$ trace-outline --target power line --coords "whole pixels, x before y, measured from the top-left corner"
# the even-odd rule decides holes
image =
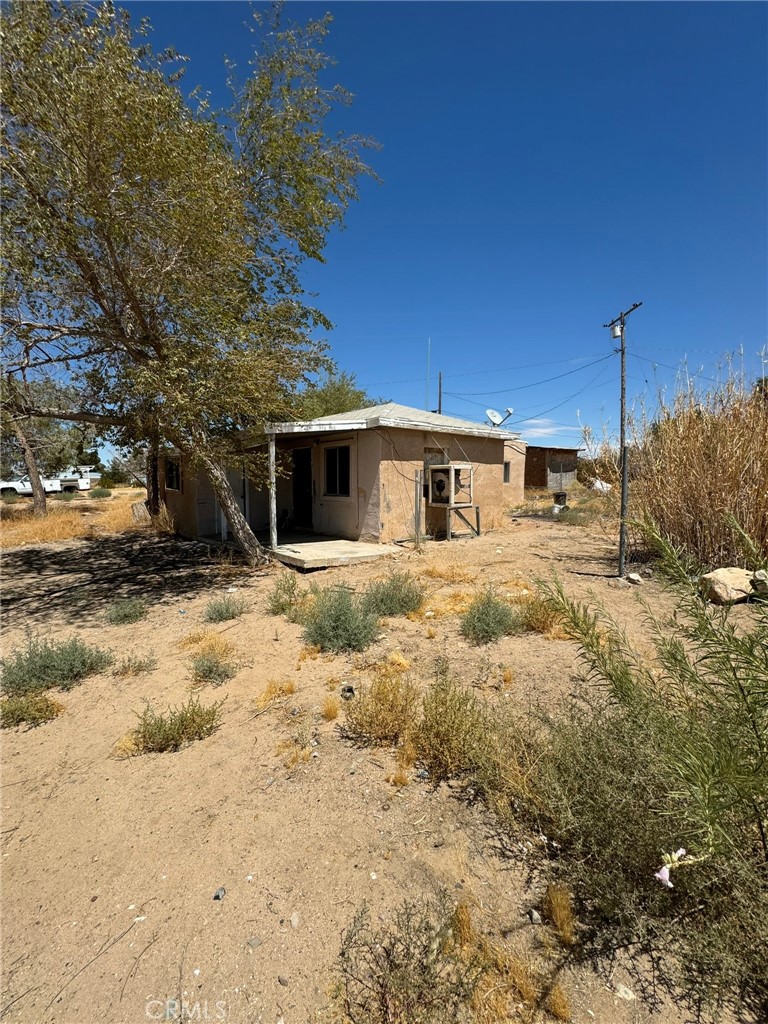
[[[638,359],[656,366],[660,366],[678,372],[683,372],[683,367],[679,365],[675,366],[653,359],[639,355],[639,354],[630,352],[628,354],[630,358]],[[713,383],[718,384],[723,382],[713,378],[705,376],[700,372],[688,373],[690,377],[698,377],[703,380]]]
[[[610,353],[581,366],[557,375],[538,381],[523,385],[498,390],[483,392],[455,393],[445,392],[453,397],[462,397],[466,395],[475,395],[490,396],[509,393],[524,390],[542,385],[554,381],[581,371],[603,362],[613,357],[614,351]]]
[[[554,360],[497,368],[486,370],[467,371],[461,373],[443,374],[443,379],[509,372],[517,370],[552,365],[564,365],[585,359],[596,359],[598,354],[578,357],[567,360]],[[422,383],[423,377],[389,381],[369,382],[361,381],[359,386],[366,388],[407,383]]]

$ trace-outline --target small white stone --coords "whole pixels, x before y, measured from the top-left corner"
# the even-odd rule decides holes
[[[246,882],[252,882],[253,880],[253,876],[254,875],[250,874],[246,876]]]
[[[195,968],[193,972],[194,976],[197,977],[199,976],[201,972],[199,968]]]
[[[370,875],[371,880],[376,880],[377,878],[377,876],[375,872],[371,872]]]

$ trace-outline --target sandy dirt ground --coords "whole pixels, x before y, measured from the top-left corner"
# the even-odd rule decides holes
[[[58,719],[37,728],[3,732],[2,821],[3,1019],[31,1024],[130,1024],[173,1017],[173,999],[184,1000],[188,1019],[295,1024],[325,1019],[342,932],[364,900],[375,920],[387,918],[403,899],[445,890],[472,903],[478,928],[500,935],[533,930],[526,913],[540,901],[544,882],[525,845],[501,843],[488,812],[449,786],[434,787],[414,770],[410,784],[397,790],[386,780],[395,765],[391,750],[354,748],[343,736],[343,716],[331,723],[320,715],[324,699],[342,683],[363,684],[372,665],[395,653],[410,662],[412,675],[426,686],[441,655],[461,682],[519,703],[551,704],[584,686],[574,645],[531,633],[477,649],[463,641],[455,608],[488,582],[503,591],[558,574],[571,594],[604,602],[643,647],[643,598],[662,611],[670,600],[651,576],[637,589],[617,586],[615,541],[598,530],[524,517],[478,539],[428,544],[422,553],[408,550],[382,561],[312,573],[311,580],[357,587],[396,569],[411,571],[426,584],[432,617],[388,620],[378,641],[361,656],[305,656],[301,628],[266,613],[266,602],[278,570],[248,571],[207,556],[198,546],[138,532],[13,550],[4,557],[5,653],[21,644],[27,632],[54,638],[73,636],[112,650],[117,657],[155,655],[158,665],[151,673],[125,679],[105,671],[59,697],[66,710]],[[225,699],[221,729],[177,753],[121,757],[114,751],[148,701],[159,710],[185,701],[194,687],[205,703]],[[610,976],[582,966],[567,972],[564,982],[577,1023],[637,1024],[651,1018],[641,998],[619,999],[616,986],[635,984],[620,967]],[[238,674],[220,688],[193,686],[185,636],[212,627],[234,645]],[[242,618],[207,628],[202,621],[206,603],[234,587],[250,604]],[[110,626],[104,611],[115,598],[138,595],[149,600],[149,616],[133,625]],[[300,723],[313,744],[309,761],[288,769],[280,745]],[[267,713],[256,715],[254,701],[271,679],[293,679],[295,692]],[[652,1019],[671,1024],[684,1018],[669,1005]]]

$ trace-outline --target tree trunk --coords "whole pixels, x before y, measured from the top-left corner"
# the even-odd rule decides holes
[[[47,501],[45,492],[38,469],[34,453],[30,443],[23,430],[19,419],[13,419],[14,431],[23,453],[26,466],[32,489],[34,516],[45,517],[47,513]]]
[[[231,531],[250,565],[257,566],[266,564],[271,560],[268,552],[259,542],[250,527],[238,504],[224,468],[217,461],[197,451],[196,456],[206,473],[221,507],[225,515]]]
[[[150,516],[156,516],[160,514],[159,465],[159,443],[157,437],[153,437],[147,456],[146,468],[147,478],[147,506]]]

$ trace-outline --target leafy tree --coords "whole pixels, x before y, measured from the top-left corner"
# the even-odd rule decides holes
[[[319,383],[309,386],[301,396],[300,415],[302,419],[312,419],[380,404],[384,400],[370,396],[365,390],[359,387],[354,374],[332,370],[326,372],[324,377]]]
[[[316,329],[330,326],[321,313],[305,302],[298,275],[304,259],[321,259],[326,236],[357,194],[357,176],[368,171],[361,157],[364,139],[327,135],[323,124],[334,105],[350,101],[346,91],[320,83],[330,59],[319,49],[330,25],[327,17],[301,27],[283,27],[279,7],[266,17],[255,13],[253,73],[242,83],[230,67],[231,106],[215,114],[198,92],[186,100],[179,89],[179,59],[173,51],[155,55],[146,41],[146,26],[134,31],[127,13],[110,5],[34,1],[10,4],[3,27],[2,97],[5,222],[4,295],[6,367],[12,409],[31,415],[97,424],[118,447],[170,442],[208,476],[238,542],[254,564],[266,557],[239,509],[227,477],[227,464],[247,462],[253,473],[260,467],[250,454],[267,420],[290,418],[305,383],[324,365],[324,346],[314,340]],[[64,407],[37,404],[30,384],[54,371],[78,383],[79,400]]]

